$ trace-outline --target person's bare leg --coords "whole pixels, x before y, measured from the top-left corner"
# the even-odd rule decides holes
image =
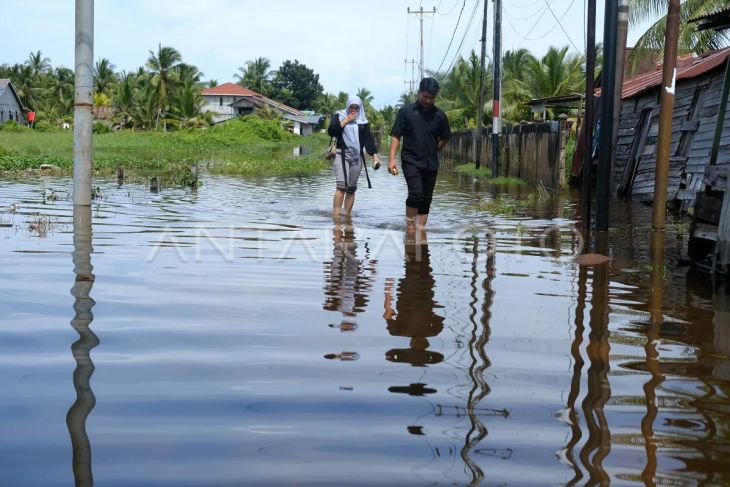
[[[355,193],[353,192],[351,193],[346,193],[344,205],[345,205],[345,214],[349,216],[351,213],[354,204],[355,198]]]
[[[414,234],[416,227],[416,220],[418,216],[418,209],[416,208],[406,206],[406,232],[409,234]]]
[[[419,214],[418,216],[417,223],[416,221],[417,226],[421,228],[425,228],[428,218],[428,214]]]
[[[342,207],[345,196],[345,190],[337,189],[333,197],[333,216],[337,217],[340,213],[340,210]]]

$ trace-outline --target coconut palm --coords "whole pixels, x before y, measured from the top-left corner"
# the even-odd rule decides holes
[[[155,105],[155,119],[157,124],[162,116],[169,111],[170,101],[170,91],[176,82],[175,73],[176,68],[182,61],[181,55],[177,50],[172,47],[167,46],[163,47],[159,43],[157,53],[149,50],[149,57],[146,64],[151,73],[150,84],[153,89]]]
[[[503,56],[502,67],[502,116],[504,119],[516,122],[520,120],[529,118],[529,110],[525,104],[531,97],[529,89],[525,80],[528,74],[528,63],[533,62],[534,58],[528,50],[523,48],[516,51],[506,51]]]
[[[329,119],[337,110],[341,108],[339,104],[338,99],[336,95],[330,93],[326,93],[319,98],[315,104],[315,109],[320,113],[324,115],[323,125],[326,127],[329,123]]]
[[[234,74],[234,77],[238,79],[238,84],[263,94],[268,93],[268,84],[274,72],[270,70],[271,66],[270,59],[263,57],[259,57],[255,59],[246,61],[245,65],[238,68],[239,74]]]
[[[364,87],[362,88],[358,88],[356,92],[356,96],[360,98],[363,103],[364,107],[369,107],[374,99],[372,95],[371,91]]]
[[[440,95],[441,100],[439,104],[455,122],[457,127],[461,125],[460,120],[469,119],[469,125],[475,124],[479,105],[479,93],[481,64],[478,56],[473,49],[467,59],[461,58],[457,61],[450,73],[446,76],[441,89]],[[487,102],[491,97],[493,76],[490,62],[486,69],[484,81],[484,95],[482,99],[484,104],[481,108],[482,115],[488,115],[489,111],[485,109]]]
[[[527,63],[526,80],[527,87],[532,98],[550,97],[582,92],[585,82],[583,70],[583,60],[581,55],[568,55],[568,46],[561,48],[551,47],[545,55],[539,61],[535,58],[529,59]]]
[[[727,0],[686,0],[681,3],[680,18],[680,28],[678,50],[680,54],[692,52],[701,53],[727,46],[730,42],[730,31],[716,31],[712,29],[698,32],[696,23],[687,22],[690,18],[709,13],[727,6]],[[663,52],[668,4],[668,0],[631,0],[630,5],[630,13],[629,17],[630,27],[646,20],[662,16],[648,28],[640,37],[627,60],[629,66],[635,66],[640,58],[644,57],[648,50],[658,51],[661,59]]]
[[[116,82],[116,75],[114,71],[115,66],[106,58],[102,58],[97,61],[94,70],[94,78],[93,80],[95,92],[109,95],[112,91],[113,87]]]
[[[48,72],[51,68],[50,59],[42,56],[42,53],[39,49],[38,51],[30,53],[28,59],[25,64],[31,68],[32,77],[36,77],[43,73]]]
[[[204,117],[202,116],[201,111],[204,101],[200,93],[200,89],[197,84],[190,80],[186,80],[176,91],[175,102],[172,108],[172,114],[178,120],[181,127],[188,128],[193,128],[207,125]]]

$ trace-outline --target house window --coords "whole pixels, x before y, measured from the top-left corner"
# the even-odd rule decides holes
[[[223,98],[221,95],[219,98],[219,107],[222,107],[223,105]]]

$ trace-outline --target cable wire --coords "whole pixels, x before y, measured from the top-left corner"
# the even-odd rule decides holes
[[[459,26],[460,20],[466,4],[466,0],[463,0],[462,7],[460,11],[458,16],[456,25],[450,41],[448,45],[447,49],[437,71],[440,72],[443,65],[447,57],[452,44]]]
[[[561,20],[565,16],[572,6],[575,0],[571,0],[570,4],[561,18],[561,19],[558,19],[547,0],[544,0],[548,9],[557,22],[561,29],[565,34],[571,44],[576,50],[579,54],[581,51],[577,47],[573,41],[568,33],[562,25]]]
[[[480,2],[476,1],[473,9],[462,38],[458,48],[457,49],[454,57],[447,71],[449,72],[459,56],[461,49],[463,45],[464,41],[468,35],[474,18]]]

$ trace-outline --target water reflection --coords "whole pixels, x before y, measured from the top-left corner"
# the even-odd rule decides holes
[[[491,309],[494,297],[492,283],[495,273],[495,248],[496,242],[489,235],[487,239],[486,260],[486,272],[481,284],[484,294],[482,309],[481,320],[477,320],[477,304],[479,300],[478,280],[479,276],[479,238],[474,235],[472,249],[470,308],[469,320],[472,326],[468,349],[470,360],[468,375],[472,384],[468,393],[466,404],[466,411],[469,422],[469,426],[460,455],[471,476],[470,485],[478,485],[484,478],[484,471],[472,457],[472,452],[476,449],[480,442],[486,438],[488,431],[480,416],[487,414],[507,414],[502,411],[491,411],[480,408],[480,402],[492,391],[485,379],[487,368],[492,364],[486,353],[486,347],[491,331],[490,325]],[[503,452],[481,450],[475,450],[481,455],[498,456],[509,458],[511,451]]]
[[[73,470],[76,486],[93,486],[91,455],[91,445],[86,430],[86,420],[95,405],[95,398],[90,386],[90,380],[94,370],[94,365],[89,352],[99,344],[99,340],[89,327],[93,319],[92,309],[95,303],[90,294],[95,278],[91,261],[92,243],[91,206],[75,206],[73,212],[74,233],[73,238],[74,250],[72,256],[74,267],[75,281],[70,293],[75,297],[74,306],[75,315],[70,324],[79,335],[79,339],[70,346],[77,365],[73,375],[73,381],[76,394],[76,400],[67,413],[66,420],[73,451]]]
[[[373,284],[373,278],[377,261],[370,258],[370,250],[366,241],[362,245],[362,252],[359,247],[355,233],[355,227],[352,220],[348,217],[343,220],[335,219],[332,231],[332,259],[324,263],[325,283],[324,290],[325,298],[323,309],[340,313],[340,323],[333,323],[328,326],[347,333],[356,331],[358,327],[356,320],[357,315],[364,312],[369,301],[369,297]],[[355,352],[342,352],[338,353],[326,354],[325,359],[356,360],[360,356]]]
[[[583,435],[576,406],[576,402],[580,392],[581,378],[584,361],[580,353],[585,328],[584,324],[589,272],[587,266],[582,266],[579,272],[577,301],[575,319],[575,332],[571,347],[571,355],[574,361],[570,392],[567,403],[567,418],[571,427],[571,436],[565,448],[565,457],[575,473],[567,485],[577,485],[584,480],[584,467],[589,477],[585,485],[609,485],[610,479],[602,464],[611,451],[611,435],[604,408],[611,395],[611,390],[608,378],[610,368],[609,355],[610,351],[609,338],[609,282],[608,263],[592,266],[591,292],[588,343],[585,350],[589,363],[587,374],[587,391],[581,406],[589,435],[578,454],[582,468],[575,459],[575,449]]]
[[[384,316],[390,335],[410,338],[409,347],[393,349],[386,352],[386,359],[391,362],[406,363],[419,367],[441,363],[444,358],[442,354],[428,349],[430,343],[428,339],[437,336],[444,328],[444,317],[435,311],[443,307],[435,301],[435,281],[431,266],[428,245],[424,239],[418,242],[406,241],[404,248],[404,277],[399,280],[395,290],[396,296],[395,307],[393,304],[394,278],[387,278],[385,287]],[[412,390],[423,393],[424,389],[413,386]]]

